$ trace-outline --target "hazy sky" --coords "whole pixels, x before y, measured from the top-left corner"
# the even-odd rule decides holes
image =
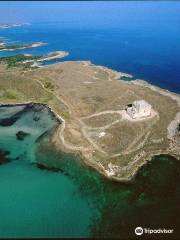
[[[36,22],[57,21],[64,22],[64,25],[69,24],[76,26],[86,25],[97,26],[106,26],[106,27],[114,25],[115,26],[124,22],[136,23],[143,24],[143,20],[156,21],[173,21],[173,19],[167,19],[168,13],[175,19],[180,18],[180,2],[144,2],[139,1],[125,2],[115,2],[111,1],[99,2],[91,1],[93,2],[55,2],[51,1],[45,2],[10,2],[4,2],[0,1],[0,23],[25,22]],[[163,17],[166,16],[166,19]]]

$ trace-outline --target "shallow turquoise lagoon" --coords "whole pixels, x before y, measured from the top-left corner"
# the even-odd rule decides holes
[[[6,158],[11,159],[8,163],[0,166],[0,216],[0,237],[35,236],[87,236],[89,232],[88,228],[92,216],[93,210],[88,201],[80,196],[77,185],[67,176],[58,172],[54,172],[40,169],[36,167],[36,160],[35,154],[39,143],[37,140],[45,131],[49,131],[57,125],[57,120],[52,115],[46,107],[34,106],[28,108],[22,105],[14,107],[1,107],[0,114],[0,142],[0,149],[7,152]],[[22,140],[17,140],[16,133],[22,131],[29,134]],[[18,114],[17,120],[10,126],[8,119],[15,119]]]
[[[1,178],[0,185],[1,194],[0,203],[0,211],[1,215],[0,222],[0,236],[5,237],[9,236],[11,237],[24,236],[28,237],[33,236],[42,236],[46,237],[51,236],[87,236],[88,232],[88,227],[92,214],[93,209],[89,206],[88,202],[79,195],[77,186],[72,181],[62,174],[42,171],[33,166],[21,161],[15,162],[5,165],[0,168],[0,174]]]
[[[94,170],[84,165],[77,156],[60,152],[51,144],[50,137],[52,133],[59,123],[55,117],[46,106],[37,104],[32,105],[6,106],[0,108],[0,237],[90,237],[88,236],[130,238],[135,237],[134,232],[135,227],[139,226],[153,228],[161,228],[174,229],[175,232],[173,236],[178,236],[180,223],[180,208],[179,204],[180,200],[180,162],[169,156],[163,155],[155,158],[149,163],[141,168],[133,181],[128,183],[122,183],[112,182],[104,178]]]

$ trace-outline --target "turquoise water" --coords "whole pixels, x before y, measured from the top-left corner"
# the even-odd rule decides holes
[[[0,191],[1,195],[0,200],[0,237],[87,237],[91,236],[108,237],[131,238],[135,237],[134,232],[135,227],[139,226],[153,228],[161,228],[174,229],[174,237],[178,236],[179,232],[180,206],[179,208],[180,196],[180,162],[169,156],[163,155],[155,158],[149,163],[141,168],[133,181],[128,183],[122,183],[112,182],[106,179],[94,170],[84,165],[76,155],[62,153],[54,147],[50,140],[51,134],[59,123],[47,107],[36,104],[25,107],[24,105],[13,107],[6,106],[0,108],[0,161]],[[18,138],[16,134],[20,130],[25,134]]]
[[[62,174],[38,170],[35,166],[26,163],[23,161],[15,161],[0,167],[0,174],[1,178],[0,185],[1,194],[0,203],[0,211],[1,215],[0,222],[0,237],[52,237],[57,237],[59,236],[64,237],[82,237],[87,236],[89,232],[88,228],[92,215],[93,209],[88,204],[88,202],[79,196],[77,186],[72,181]]]
[[[0,148],[8,152],[10,146],[11,150],[9,156],[11,159],[22,158],[27,157],[31,163],[36,160],[34,154],[36,147],[35,143],[41,135],[50,129],[54,127],[58,123],[49,114],[49,110],[42,106],[37,104],[37,105],[31,107],[30,105],[21,105],[14,107],[1,107],[0,114],[0,131],[1,135]],[[31,135],[23,140],[24,141],[17,140],[16,134],[20,131],[24,132]],[[14,119],[15,122],[8,122],[7,119]],[[38,119],[38,121],[34,120]]]
[[[1,196],[0,201],[0,237],[39,236],[85,236],[89,233],[88,229],[93,211],[92,206],[88,203],[87,199],[83,199],[79,194],[77,185],[70,179],[66,175],[45,170],[43,171],[37,168],[35,164],[37,160],[36,155],[38,145],[40,141],[36,141],[43,133],[50,130],[57,125],[57,121],[45,106],[41,110],[39,105],[26,108],[24,105],[16,107],[1,107],[0,112],[0,123],[7,126],[0,126],[0,149],[7,152],[7,158],[11,160],[6,164],[0,166],[0,174],[1,178],[0,185]],[[31,133],[22,140],[17,140],[16,133],[20,131]],[[17,119],[10,127],[7,119]],[[18,114],[18,118],[13,117]],[[34,118],[39,120],[34,122]]]

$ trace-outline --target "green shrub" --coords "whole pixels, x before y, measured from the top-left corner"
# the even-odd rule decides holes
[[[49,81],[47,81],[44,83],[44,87],[52,91],[54,91],[55,87],[53,83]]]

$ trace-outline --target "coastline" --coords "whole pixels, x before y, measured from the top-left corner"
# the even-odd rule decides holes
[[[0,59],[0,63],[4,63],[7,64],[7,67],[12,67],[12,66],[16,67],[20,66],[25,67],[25,68],[30,70],[30,69],[35,67],[38,68],[43,67],[42,62],[51,61],[49,60],[57,59],[65,57],[69,55],[69,52],[63,51],[54,51],[56,52],[51,52],[45,55],[39,55],[25,54],[17,54],[13,56],[1,57]]]
[[[58,149],[65,152],[74,153],[79,155],[81,160],[88,166],[89,166],[95,169],[100,173],[104,175],[107,179],[118,181],[125,182],[129,181],[133,179],[137,173],[140,167],[141,167],[150,161],[153,157],[158,155],[165,154],[175,157],[178,160],[180,160],[180,156],[179,158],[170,151],[155,151],[150,153],[146,153],[138,158],[134,158],[134,161],[130,162],[130,164],[125,167],[126,169],[131,167],[135,164],[135,167],[133,166],[133,172],[132,170],[130,174],[128,174],[124,177],[118,177],[110,174],[110,172],[106,169],[104,167],[100,162],[93,161],[88,155],[88,153],[84,147],[77,147],[65,142],[64,138],[63,133],[66,127],[66,122],[64,118],[58,114],[54,108],[50,104],[36,103],[40,104],[47,106],[50,111],[54,114],[60,123],[61,123],[52,137],[52,141]],[[167,96],[174,100],[178,103],[178,106],[180,106],[180,99],[178,95],[169,91],[150,84],[148,82],[141,80],[133,80],[131,81],[125,81],[127,84],[144,86],[163,95]],[[114,72],[116,81],[119,77],[125,74],[128,76],[130,75],[125,73],[115,71],[111,69],[101,66],[99,66],[95,65],[88,61],[80,61],[87,65],[92,65],[102,69],[110,73]],[[0,104],[0,106],[8,105],[10,106],[15,105],[36,104],[30,101],[31,102],[14,103]],[[179,116],[179,112],[176,114]],[[125,80],[118,80],[119,81],[123,81]],[[56,63],[56,65],[58,64],[60,63]],[[179,117],[178,119],[179,122]]]
[[[175,158],[180,161],[180,155],[179,158],[171,152],[162,150],[163,151],[156,151],[150,154],[148,153],[145,155],[141,157],[144,158],[141,163],[137,165],[133,172],[129,175],[123,178],[120,178],[115,176],[111,176],[108,172],[99,161],[99,163],[89,160],[86,155],[86,153],[83,148],[76,148],[72,146],[68,145],[64,143],[63,132],[65,128],[65,121],[62,117],[57,114],[56,114],[62,121],[63,119],[62,126],[57,131],[53,138],[56,140],[53,140],[58,148],[66,152],[77,153],[77,151],[79,155],[85,164],[95,169],[100,173],[104,175],[106,178],[120,182],[127,182],[133,180],[137,173],[139,169],[153,159],[153,157],[164,154],[166,154]],[[134,84],[144,86],[163,95],[167,96],[176,101],[180,107],[180,98],[177,94],[166,89],[161,89],[160,87],[150,84],[146,81],[138,79],[130,81],[125,81],[128,84]],[[82,62],[88,65],[92,65],[104,70],[107,71],[115,73],[116,77],[114,78],[119,81],[124,81],[119,79],[121,75],[131,76],[129,77],[133,76],[127,73],[115,71],[106,67],[98,65],[93,64],[89,61],[84,61]],[[180,112],[176,113],[179,117]],[[138,159],[133,162],[139,161],[141,159]],[[50,106],[50,108],[54,113],[54,111]]]
[[[148,155],[144,161],[140,164],[137,167],[131,174],[131,175],[124,178],[120,178],[115,176],[111,176],[107,174],[107,170],[103,167],[101,163],[94,162],[87,159],[86,154],[84,154],[83,150],[79,148],[79,149],[64,143],[63,139],[63,132],[65,128],[65,120],[59,115],[54,111],[52,107],[46,104],[41,103],[27,102],[24,102],[20,103],[8,103],[0,104],[0,107],[5,106],[20,106],[32,104],[37,104],[46,106],[49,110],[56,118],[58,121],[60,125],[57,127],[56,132],[54,132],[51,140],[55,145],[58,149],[66,153],[78,154],[80,160],[84,162],[83,163],[89,167],[91,167],[108,179],[111,180],[119,182],[127,182],[132,181],[135,177],[138,171],[142,166],[147,164],[147,163],[153,159],[153,157],[158,156],[164,154],[171,156],[178,160],[180,160],[180,158],[178,159],[177,156],[172,154],[167,151],[168,152],[163,151],[155,152],[154,154]]]
[[[57,58],[61,58],[65,57],[69,55],[69,52],[63,51],[54,51],[56,52],[51,52],[45,56],[40,59],[35,60],[38,62],[40,62],[52,60]]]
[[[27,49],[39,47],[48,45],[46,44],[48,43],[39,42],[35,42],[37,43],[28,44],[24,46],[24,45],[23,43],[21,47],[21,44],[19,47],[11,48],[6,48],[6,45],[5,42],[2,46],[5,48],[0,49],[0,53],[2,51],[13,51]]]

